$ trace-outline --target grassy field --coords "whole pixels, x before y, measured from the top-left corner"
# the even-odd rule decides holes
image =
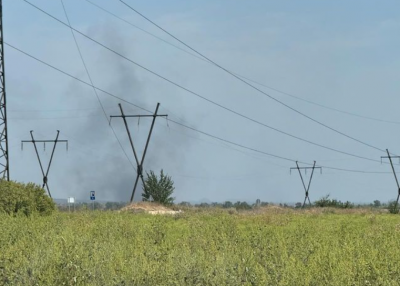
[[[272,210],[258,213],[191,212],[176,216],[153,216],[146,214],[107,212],[57,213],[53,216],[11,217],[0,214],[0,285],[222,285],[400,285],[400,215],[361,213],[351,213],[289,212]]]

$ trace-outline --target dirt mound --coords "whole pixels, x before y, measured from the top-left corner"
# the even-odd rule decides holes
[[[133,203],[121,209],[121,211],[126,211],[136,213],[147,213],[155,215],[158,214],[177,214],[182,212],[181,210],[177,211],[174,210],[157,203],[149,202],[136,202],[138,203]]]

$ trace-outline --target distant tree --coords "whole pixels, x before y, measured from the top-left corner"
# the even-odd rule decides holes
[[[339,200],[340,204],[340,207],[345,208],[354,208],[354,204],[349,201],[344,202],[346,203],[341,203]]]
[[[174,183],[170,176],[164,174],[163,170],[161,170],[160,177],[159,179],[152,170],[149,175],[146,171],[147,177],[144,183],[142,197],[143,201],[152,201],[167,205],[173,204],[174,200],[172,196],[174,189]]]
[[[381,202],[378,200],[374,200],[373,205],[375,207],[379,208],[381,206]]]
[[[204,203],[197,204],[196,207],[205,208],[209,208],[210,206],[210,204],[203,202]]]
[[[246,210],[251,209],[251,206],[246,202],[241,202],[239,201],[235,203],[234,206],[237,210]]]
[[[229,201],[225,201],[222,205],[223,208],[232,208],[233,207],[233,203]]]

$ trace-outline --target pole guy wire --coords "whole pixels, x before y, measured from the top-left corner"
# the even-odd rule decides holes
[[[91,85],[92,85],[94,93],[100,105],[106,119],[107,123],[109,123],[108,118],[108,116],[98,94],[96,89],[94,87],[93,81],[88,69],[85,61],[74,32],[72,28],[71,29],[71,33],[73,37],[76,47],[85,70]],[[116,139],[118,143],[120,148],[129,162],[133,169],[134,169],[134,165],[133,164],[126,153],[122,145],[122,144],[117,136],[115,131],[113,127],[109,124],[108,124],[112,130],[113,134]],[[69,26],[71,26],[71,23],[65,6],[63,0],[60,0],[62,5],[63,10]]]

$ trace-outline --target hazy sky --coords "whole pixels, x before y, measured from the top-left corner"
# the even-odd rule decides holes
[[[353,116],[322,108],[257,85],[270,95],[335,129],[381,149],[389,148],[392,153],[400,154],[400,117],[398,112],[400,84],[400,1],[207,1],[125,1],[175,35],[226,68],[268,86],[319,104],[364,116],[397,123],[382,122]],[[54,198],[74,196],[78,199],[88,199],[90,190],[95,190],[99,200],[129,200],[136,173],[121,150],[106,120],[92,89],[6,46],[5,51],[10,153],[10,173],[13,180],[41,183],[42,177],[33,147],[26,144],[21,152],[20,140],[30,139],[29,131],[33,130],[37,139],[54,139],[57,130],[61,130],[60,139],[69,139],[68,153],[62,144],[58,145],[49,177],[49,184]],[[296,160],[333,167],[366,171],[389,172],[385,174],[353,173],[327,169],[315,174],[310,190],[311,201],[328,194],[333,198],[358,202],[387,201],[397,197],[397,188],[389,165],[360,159],[324,149],[281,134],[228,112],[162,80],[77,34],[77,39],[95,86],[150,110],[154,110],[157,102],[161,103],[160,113],[168,113],[170,118],[214,135],[266,152]],[[131,59],[177,83],[207,98],[263,123],[316,143],[356,155],[378,160],[386,153],[363,145],[329,130],[275,102],[219,69],[171,46],[107,14],[84,0],[64,0],[73,27]],[[303,201],[304,193],[298,173],[289,171],[295,164],[229,145],[158,118],[144,166],[145,170],[163,170],[175,180],[177,201],[199,201],[203,199],[214,201],[234,200],[286,202]],[[20,0],[4,0],[3,4],[5,41],[87,82],[89,82],[69,29]],[[141,18],[117,0],[91,0],[135,25],[182,48],[186,48]],[[151,119],[128,119],[138,154],[142,154]],[[60,1],[31,0],[34,4],[66,22]],[[122,120],[116,119],[111,123],[133,163],[133,156]],[[108,115],[119,115],[118,100],[98,92]],[[45,152],[40,145],[39,152],[46,166],[51,153],[51,145],[47,145]],[[140,110],[123,102],[126,114],[144,114]]]

